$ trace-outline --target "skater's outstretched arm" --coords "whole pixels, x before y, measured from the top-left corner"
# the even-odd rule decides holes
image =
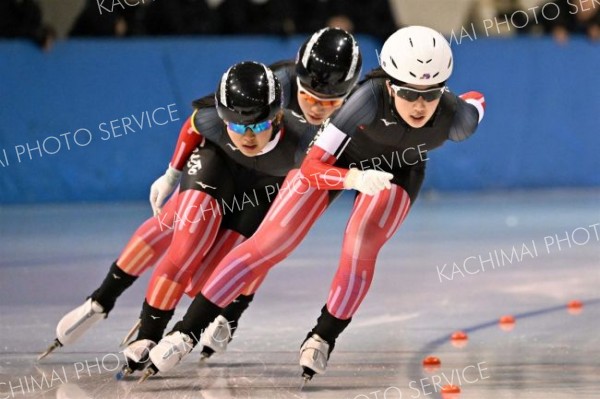
[[[196,129],[193,123],[194,118],[199,111],[197,109],[192,116],[186,120],[181,129],[175,149],[168,167],[164,175],[160,177],[152,184],[150,192],[150,202],[155,216],[160,214],[162,210],[162,206],[165,200],[173,191],[177,185],[180,179],[182,170],[186,162],[195,148],[203,142],[204,138]]]

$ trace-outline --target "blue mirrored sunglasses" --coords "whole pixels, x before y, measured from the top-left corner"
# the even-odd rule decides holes
[[[249,128],[254,134],[258,134],[263,132],[267,130],[272,126],[272,121],[268,120],[254,124],[250,124],[246,125],[242,124],[238,124],[231,122],[227,123],[228,128],[234,132],[241,135],[245,134]]]

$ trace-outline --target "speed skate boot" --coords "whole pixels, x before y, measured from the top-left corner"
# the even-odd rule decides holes
[[[65,315],[59,322],[56,328],[56,337],[53,343],[48,347],[46,351],[39,355],[38,360],[42,359],[59,347],[76,342],[83,334],[99,321],[107,316],[107,314],[99,303],[89,298],[81,305]]]
[[[202,346],[201,355],[201,360],[207,359],[215,353],[221,353],[226,351],[228,343],[232,340],[232,330],[229,321],[220,314],[206,329],[202,335],[199,342]]]
[[[144,301],[140,317],[138,334],[136,338],[123,352],[127,362],[115,378],[120,379],[136,371],[144,370],[150,362],[149,353],[155,346],[162,336],[164,331],[175,310],[162,310],[149,305],[147,301]]]
[[[42,359],[56,349],[64,345],[74,343],[98,322],[107,316],[114,306],[117,299],[138,277],[123,272],[114,261],[100,287],[93,292],[91,296],[87,298],[85,302],[62,317],[56,328],[56,338],[46,351],[39,356],[38,360]]]
[[[301,346],[299,363],[303,370],[302,376],[305,382],[311,380],[315,374],[325,374],[328,359],[335,346],[335,342],[338,337],[350,323],[351,319],[343,320],[337,318],[329,313],[326,306],[324,306],[318,319],[317,324],[309,334]]]
[[[182,319],[173,327],[173,331],[162,339],[150,352],[151,363],[148,367],[140,382],[159,371],[164,372],[172,369],[198,344],[202,331],[208,327],[210,323],[216,319],[221,313],[223,309],[211,302],[200,293],[194,299]]]
[[[201,351],[201,360],[205,360],[215,353],[221,353],[225,352],[229,343],[232,340],[242,314],[248,307],[255,294],[250,295],[239,295],[235,300],[222,310],[221,314],[206,328],[200,339]]]
[[[175,331],[162,339],[150,352],[149,357],[151,362],[148,366],[143,376],[139,381],[142,382],[149,377],[155,374],[159,371],[164,372],[171,370],[181,362],[183,358],[191,352],[194,347],[194,342],[190,336],[180,331]]]
[[[324,340],[317,334],[312,334],[311,332],[300,348],[300,358],[299,363],[303,370],[302,377],[307,381],[311,379],[316,374],[324,374],[325,372],[330,352],[330,346],[328,342]]]

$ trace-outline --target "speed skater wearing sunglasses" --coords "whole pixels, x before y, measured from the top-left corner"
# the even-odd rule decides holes
[[[299,79],[297,78],[298,92],[304,101],[311,105],[315,105],[318,104],[323,107],[337,107],[341,106],[346,99],[347,95],[339,97],[321,97],[303,87]]]
[[[231,122],[227,122],[227,127],[232,131],[243,136],[249,128],[254,134],[259,134],[264,132],[271,128],[272,124],[272,120],[267,120],[265,121],[253,124],[243,125],[245,124],[238,124]]]
[[[390,84],[390,86],[396,95],[397,96],[407,101],[411,102],[415,102],[420,96],[427,102],[431,102],[440,98],[447,89],[446,86],[440,87],[436,87],[422,90],[408,87],[406,86],[399,86],[394,84]]]

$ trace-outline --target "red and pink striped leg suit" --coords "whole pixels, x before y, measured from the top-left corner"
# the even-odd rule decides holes
[[[265,219],[255,234],[244,243],[235,248],[222,260],[206,283],[201,292],[207,299],[220,307],[225,307],[242,292],[254,292],[251,286],[253,282],[262,279],[269,269],[284,259],[296,248],[325,209],[328,203],[328,191],[315,188],[297,171],[293,171],[287,178]],[[340,319],[348,319],[354,314],[367,293],[373,277],[377,255],[383,245],[401,225],[410,207],[409,195],[399,186],[393,184],[391,190],[384,190],[375,196],[357,195],[345,230],[341,255],[336,274],[331,285],[327,306],[331,314]]]

